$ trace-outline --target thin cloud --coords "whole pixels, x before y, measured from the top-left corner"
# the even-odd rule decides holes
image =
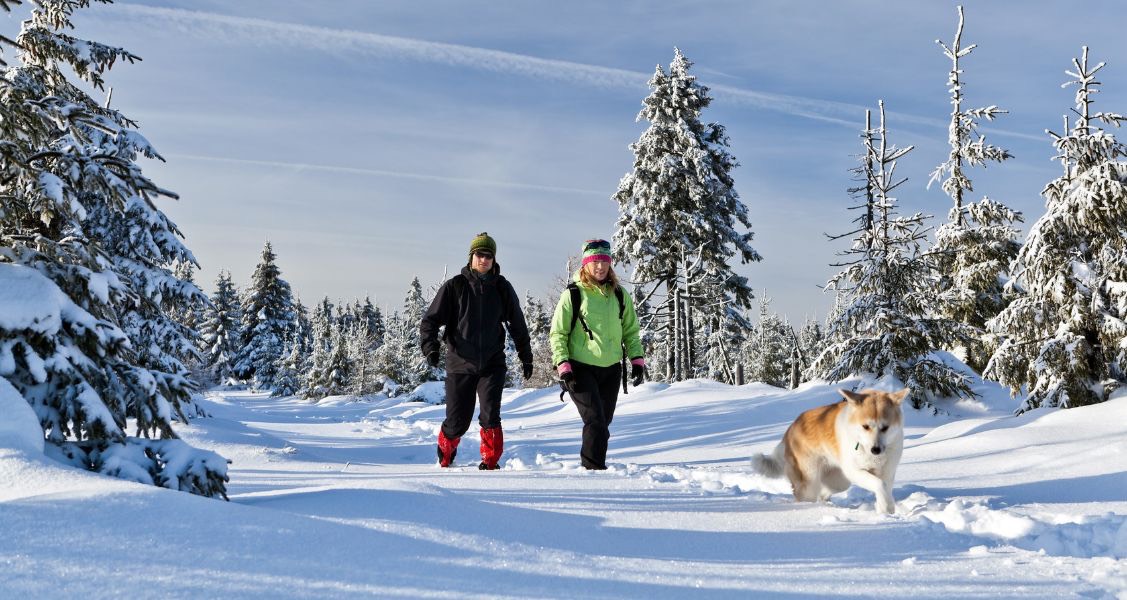
[[[170,30],[178,30],[197,37],[226,41],[234,40],[261,45],[298,46],[330,54],[387,57],[460,67],[614,89],[644,90],[652,74],[536,57],[489,49],[363,32],[287,23],[256,18],[238,17],[205,12],[127,4],[114,4],[101,10],[107,15],[124,16]],[[713,86],[714,96],[721,101],[854,126],[853,122],[844,119],[863,113],[864,107],[855,105],[753,91],[727,86]]]
[[[169,154],[165,158],[243,165],[247,165],[296,171],[313,171],[366,176],[389,177],[394,178],[427,181],[455,184],[575,194],[605,197],[608,193],[604,190],[594,190],[514,182],[453,177],[374,169],[300,163],[219,157],[184,154]]]
[[[227,42],[233,40],[261,45],[297,46],[329,54],[356,56],[389,57],[591,86],[614,89],[644,90],[652,74],[536,57],[497,50],[356,31],[304,25],[190,10],[117,3],[93,12],[117,19],[124,17],[173,31],[181,31],[193,36]],[[718,102],[768,110],[856,129],[868,106],[804,97],[769,93],[723,85],[709,86]],[[889,111],[889,117],[903,123],[911,123],[934,128],[947,128],[948,121]],[[1028,134],[992,129],[994,135],[1028,139],[1041,139]]]

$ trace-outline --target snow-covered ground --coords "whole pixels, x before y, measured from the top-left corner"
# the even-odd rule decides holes
[[[185,440],[231,459],[230,503],[79,472],[46,459],[20,425],[19,398],[0,389],[0,412],[17,416],[0,424],[0,588],[5,598],[202,597],[321,598],[375,597],[652,598],[846,597],[981,598],[1047,597],[1127,598],[1127,396],[1093,407],[1009,415],[1013,403],[996,387],[983,388],[984,402],[951,407],[948,415],[909,414],[906,447],[895,489],[897,515],[875,515],[872,495],[856,487],[824,504],[794,504],[784,481],[764,479],[750,472],[748,457],[771,449],[796,414],[837,398],[832,387],[812,384],[792,392],[759,385],[732,387],[703,380],[673,385],[649,383],[622,397],[612,430],[608,472],[588,472],[578,467],[579,418],[553,389],[507,391],[503,405],[506,449],[499,472],[477,471],[477,426],[463,439],[455,469],[437,468],[433,441],[444,407],[421,402],[332,398],[318,404],[245,392],[212,392],[203,404],[213,415],[179,429]]]

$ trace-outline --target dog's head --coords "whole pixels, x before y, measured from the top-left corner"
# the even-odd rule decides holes
[[[858,392],[838,390],[846,400],[847,409],[846,413],[850,432],[856,441],[858,450],[878,456],[885,452],[890,443],[898,443],[902,438],[902,417],[901,404],[904,398],[909,394],[910,390],[906,388],[896,392],[888,392],[869,389]]]

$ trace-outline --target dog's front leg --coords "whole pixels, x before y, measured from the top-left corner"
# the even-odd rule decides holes
[[[876,511],[892,515],[895,511],[895,505],[892,493],[892,482],[888,482],[868,471],[851,469],[845,472],[852,483],[870,491],[874,493],[876,497]]]

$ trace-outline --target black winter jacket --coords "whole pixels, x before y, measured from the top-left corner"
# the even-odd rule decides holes
[[[467,266],[463,268],[461,274],[443,283],[422,319],[420,326],[421,347],[424,357],[438,350],[438,329],[445,325],[443,337],[447,346],[446,371],[452,373],[478,373],[505,366],[505,323],[523,363],[533,363],[528,330],[515,290],[505,278],[496,273],[483,280]]]

